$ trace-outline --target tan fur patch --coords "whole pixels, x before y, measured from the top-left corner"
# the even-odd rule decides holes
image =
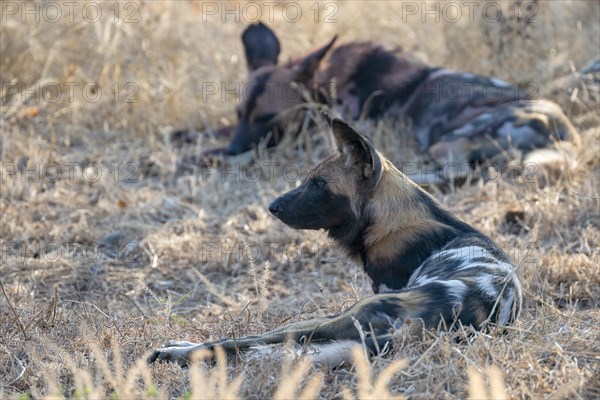
[[[417,315],[423,311],[423,305],[429,301],[428,296],[424,293],[417,290],[413,290],[409,292],[404,292],[392,294],[389,296],[394,296],[399,298],[402,306],[406,311],[404,318],[408,318]]]
[[[476,319],[475,327],[476,326],[480,326],[483,322],[487,320],[489,316],[483,304],[479,303],[474,306],[474,312]]]
[[[365,237],[365,244],[368,250],[369,259],[383,261],[391,261],[397,254],[410,245],[416,237],[424,233],[429,233],[447,227],[432,216],[420,201],[417,195],[421,189],[407,177],[394,167],[391,162],[380,155],[382,160],[383,168],[379,183],[369,205],[369,211],[373,216],[374,220]]]

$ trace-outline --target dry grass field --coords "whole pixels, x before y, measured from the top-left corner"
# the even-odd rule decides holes
[[[0,37],[0,157],[2,164],[0,207],[0,398],[251,398],[371,398],[458,399],[466,398],[589,399],[600,398],[600,95],[597,82],[574,73],[600,56],[600,3],[595,1],[475,2],[467,8],[463,3],[381,2],[279,2],[274,6],[245,2],[140,1],[116,2],[2,1]],[[359,350],[354,364],[331,369],[284,357],[281,347],[266,355],[245,354],[209,366],[199,360],[189,371],[172,364],[145,365],[149,352],[169,339],[204,341],[261,332],[289,321],[337,313],[370,294],[369,284],[360,267],[347,262],[322,232],[292,230],[268,214],[267,205],[276,196],[296,186],[306,168],[331,151],[326,128],[305,133],[295,142],[272,153],[260,152],[251,167],[236,159],[223,169],[202,169],[193,174],[176,175],[176,160],[220,143],[212,139],[182,150],[171,147],[168,134],[174,128],[214,129],[235,122],[235,90],[245,81],[246,68],[239,35],[258,13],[282,39],[282,60],[316,46],[338,33],[342,41],[369,39],[409,51],[431,64],[498,76],[511,83],[532,83],[539,93],[561,103],[583,138],[573,168],[556,173],[537,168],[503,176],[493,172],[460,187],[429,188],[447,207],[497,241],[514,258],[524,290],[524,310],[519,322],[504,335],[471,332],[466,328],[453,332],[426,332],[420,340],[406,340],[400,333],[395,350],[367,361]],[[409,127],[386,121],[359,121],[355,125],[373,138],[381,150],[397,163],[418,162],[424,158],[410,146]]]

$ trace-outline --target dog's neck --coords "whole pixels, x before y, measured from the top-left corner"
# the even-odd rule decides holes
[[[350,222],[345,236],[329,233],[353,258],[362,263],[366,272],[373,282],[373,288],[376,293],[382,284],[391,289],[400,289],[405,286],[413,272],[429,257],[452,240],[462,235],[479,234],[476,230],[447,211],[434,199],[406,177],[387,160],[383,158],[383,167],[379,181],[373,193],[363,206],[361,214],[356,221]]]

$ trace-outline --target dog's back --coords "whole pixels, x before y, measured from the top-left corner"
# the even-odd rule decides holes
[[[337,100],[341,104],[343,113],[350,118],[357,119],[362,116],[373,118],[379,117],[387,111],[395,104],[402,104],[410,98],[413,93],[428,75],[429,69],[424,63],[400,51],[392,51],[372,42],[352,42],[335,47],[322,67],[317,73],[316,80],[321,87],[332,87],[337,93]]]

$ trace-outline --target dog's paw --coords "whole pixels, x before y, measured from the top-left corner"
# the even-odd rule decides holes
[[[184,341],[169,341],[162,347],[153,352],[148,359],[149,364],[156,362],[171,362],[176,363],[182,367],[187,367],[190,362],[192,353],[197,350],[202,349],[209,349],[209,347],[205,345]]]

